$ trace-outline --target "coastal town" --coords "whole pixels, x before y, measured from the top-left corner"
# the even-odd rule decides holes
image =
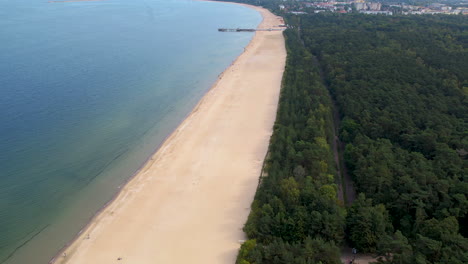
[[[385,2],[373,2],[361,0],[349,1],[335,1],[284,1],[278,5],[279,9],[285,12],[297,15],[326,12],[341,13],[359,13],[375,15],[394,15],[399,14],[406,15],[417,14],[415,15],[432,14],[468,15],[468,1],[464,0],[457,2],[432,3],[413,5],[407,3]]]

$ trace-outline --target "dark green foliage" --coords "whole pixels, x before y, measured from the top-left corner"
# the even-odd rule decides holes
[[[346,220],[347,228],[347,236],[351,243],[356,248],[361,252],[377,252],[377,247],[383,237],[390,233],[392,228],[387,211],[384,205],[380,204],[375,206],[372,205],[372,199],[366,199],[364,194],[361,193],[356,201],[355,200],[352,206],[348,211],[348,215]]]
[[[409,244],[408,240],[400,231],[396,231],[392,236],[387,235],[382,237],[378,245],[378,255],[381,255],[379,263],[407,264],[412,264],[414,257],[412,248]]]
[[[289,30],[285,32],[288,51],[287,65],[283,78],[283,84],[277,118],[270,144],[269,154],[265,166],[265,174],[257,191],[250,215],[244,229],[250,239],[255,239],[255,243],[250,240],[243,245],[237,263],[339,263],[339,250],[335,245],[341,243],[344,237],[345,209],[339,205],[337,198],[337,187],[335,183],[335,166],[331,147],[332,105],[328,92],[321,81],[318,67],[313,64],[313,57],[300,43],[297,33]]]
[[[421,225],[420,232],[417,236],[415,246],[418,253],[417,258],[432,262],[433,263],[468,263],[468,241],[458,233],[459,229],[458,221],[455,217],[451,216],[441,220],[433,219],[425,220]]]
[[[383,237],[379,245],[379,253],[382,257],[379,262],[380,263],[410,264],[417,263],[458,263],[460,264],[468,262],[468,243],[466,239],[458,233],[458,223],[455,217],[449,217],[442,220],[431,219],[423,221],[420,231],[412,243],[398,230],[393,236],[387,236]]]
[[[249,238],[256,240],[243,246],[237,263],[337,263],[338,257],[336,245],[341,244],[346,224],[346,237],[351,244],[361,250],[380,254],[380,263],[468,263],[468,199],[468,163],[467,117],[468,111],[468,16],[383,16],[324,14],[297,16],[284,14],[289,28],[286,33],[288,56],[277,118],[264,171],[267,176],[262,178],[245,230]],[[344,158],[358,191],[364,193],[349,210],[348,215],[336,200],[335,169],[331,148],[332,139],[332,106],[330,93],[335,101],[341,117],[340,138],[346,145]],[[276,12],[280,2],[265,0],[237,0],[266,7]]]
[[[338,249],[332,242],[327,242],[319,238],[315,239],[308,237],[302,242],[291,243],[284,242],[280,239],[267,244],[258,244],[253,240],[248,240],[242,245],[236,264],[251,264],[258,263],[281,264],[316,264],[320,263],[327,264],[340,264]]]
[[[387,262],[400,263],[467,263],[467,221],[468,202],[467,165],[468,64],[468,18],[464,16],[397,16],[393,17],[352,15],[315,15],[301,17],[294,26],[301,29],[301,36],[307,49],[318,57],[327,83],[340,111],[342,122],[340,133],[341,138],[346,144],[345,159],[359,192],[365,193],[373,202],[358,200],[348,213],[347,222],[347,236],[355,246],[370,252],[376,251],[387,257]],[[393,236],[387,235],[391,229],[384,228],[387,208],[392,225],[397,231]]]

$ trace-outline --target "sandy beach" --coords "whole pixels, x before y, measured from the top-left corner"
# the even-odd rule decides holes
[[[56,258],[54,263],[81,264],[97,263],[102,264],[135,264],[158,263],[172,264],[199,263],[234,263],[240,245],[238,241],[245,238],[242,228],[248,216],[275,119],[283,71],[285,66],[286,53],[282,31],[258,31],[245,50],[222,75],[187,118],[172,134],[148,162],[122,190],[115,200],[97,215],[77,239]],[[262,14],[263,21],[258,28],[272,28],[282,24],[279,18],[264,9],[250,6]],[[244,34],[240,33],[219,33],[224,34]]]

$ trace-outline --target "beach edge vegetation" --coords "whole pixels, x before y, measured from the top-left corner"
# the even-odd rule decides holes
[[[468,20],[466,16],[373,16],[358,14],[317,14],[298,16],[278,12],[276,1],[246,1],[247,4],[261,5],[283,16],[289,27],[284,33],[288,54],[276,122],[260,183],[244,230],[249,239],[241,246],[236,264],[285,263],[340,263],[340,247],[348,245],[370,254],[380,263],[468,263],[468,219],[467,151],[468,61],[467,38]],[[341,176],[337,172],[337,165],[333,158],[333,110],[340,112],[339,138],[345,143],[344,159],[359,194],[349,208],[337,198]]]

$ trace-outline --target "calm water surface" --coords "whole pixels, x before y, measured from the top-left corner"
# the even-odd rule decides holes
[[[169,133],[179,124],[214,82],[219,74],[240,54],[253,35],[249,33],[218,33],[217,27],[255,27],[261,20],[260,14],[250,9],[230,4],[179,0],[110,0],[102,1],[49,3],[45,0],[0,0],[0,263],[30,264],[45,263],[80,230],[96,211],[104,205],[155,150]]]

